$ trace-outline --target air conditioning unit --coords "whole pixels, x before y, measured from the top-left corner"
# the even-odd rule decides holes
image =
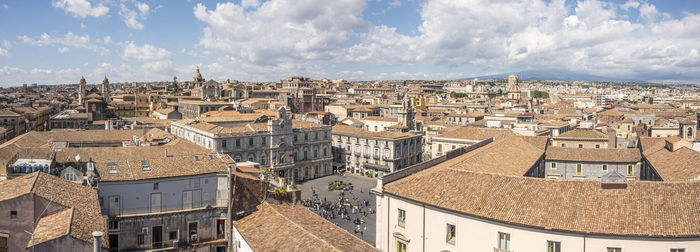
[[[197,234],[193,234],[191,235],[190,236],[190,242],[196,242],[198,240],[198,236]]]
[[[148,227],[144,227],[141,229],[141,233],[148,234],[149,227],[148,229]]]
[[[179,246],[179,242],[180,241],[176,240],[171,241],[173,242],[173,246],[174,248],[178,248]]]

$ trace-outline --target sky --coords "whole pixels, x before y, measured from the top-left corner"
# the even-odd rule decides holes
[[[84,75],[88,83],[100,83],[105,75],[113,82],[171,81],[175,75],[180,81],[191,80],[197,65],[206,80],[274,81],[297,75],[320,79],[375,80],[400,79],[453,79],[527,70],[559,69],[601,76],[662,82],[700,83],[700,0],[613,0],[609,1],[589,0],[321,0],[236,0],[232,2],[143,0],[54,0],[50,1],[0,0],[0,87],[17,86],[23,83],[55,84],[60,83],[76,83]]]

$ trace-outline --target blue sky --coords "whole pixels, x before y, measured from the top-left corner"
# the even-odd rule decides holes
[[[218,80],[275,81],[295,74],[318,78],[361,80],[388,79],[451,79],[530,69],[560,69],[605,76],[667,82],[700,82],[700,1],[649,1],[627,0],[602,1],[526,0],[500,1],[470,0],[248,0],[218,3],[213,1],[115,0],[62,0],[44,1],[0,0],[0,86],[12,86],[24,83],[75,83],[83,74],[91,84],[99,82],[105,74],[114,82],[171,80],[174,75],[181,80],[190,80],[196,65],[200,66],[205,78]]]

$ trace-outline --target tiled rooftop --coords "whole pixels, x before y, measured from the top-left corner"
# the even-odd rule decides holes
[[[573,161],[594,162],[609,162],[632,163],[641,162],[641,154],[639,150],[635,148],[629,149],[612,149],[614,148],[606,149],[576,148],[568,148],[552,146],[547,149],[545,160]]]
[[[257,211],[233,224],[253,250],[258,251],[372,251],[377,251],[374,247],[368,244],[315,214],[303,207],[284,204],[276,204],[265,202],[259,206]]]
[[[666,183],[639,181],[631,184],[625,190],[602,190],[600,181],[566,180],[554,180],[474,172],[464,169],[447,167],[442,169],[431,168],[384,186],[384,192],[390,194],[476,217],[506,223],[544,229],[589,234],[652,237],[700,237],[700,182],[678,183]]]
[[[96,190],[50,175],[40,172],[31,173],[11,180],[0,181],[0,201],[11,199],[27,194],[32,193],[38,196],[51,201],[70,210],[56,213],[52,215],[42,217],[39,222],[39,226],[35,228],[35,232],[39,232],[40,236],[45,240],[56,238],[67,234],[71,236],[91,244],[93,239],[91,233],[94,231],[101,231],[106,234],[106,222],[102,217]],[[69,231],[66,233],[65,223],[70,223]],[[103,247],[107,247],[108,242],[107,239],[103,239]]]

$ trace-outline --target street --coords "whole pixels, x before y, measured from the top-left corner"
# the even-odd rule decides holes
[[[350,220],[343,219],[339,216],[330,219],[331,222],[342,228],[361,239],[374,246],[375,244],[375,232],[376,214],[372,214],[368,213],[366,217],[357,211],[353,214],[350,207],[347,209]],[[362,207],[363,211],[369,212],[369,208],[375,210],[375,198],[369,194],[370,189],[376,186],[376,179],[368,178],[353,174],[347,174],[339,179],[346,184],[352,183],[354,189],[350,191],[345,191],[345,197],[351,205],[363,205],[363,201],[367,201],[367,207]],[[318,196],[319,200],[323,201],[324,199],[337,205],[342,191],[335,190],[329,192],[328,185],[337,179],[337,175],[318,178],[300,183],[296,184],[302,192],[301,199],[308,200],[312,199],[312,188]],[[358,218],[365,220],[360,229],[367,228],[363,233],[355,232],[357,225],[352,221]],[[321,212],[314,209],[309,209],[318,214]]]

